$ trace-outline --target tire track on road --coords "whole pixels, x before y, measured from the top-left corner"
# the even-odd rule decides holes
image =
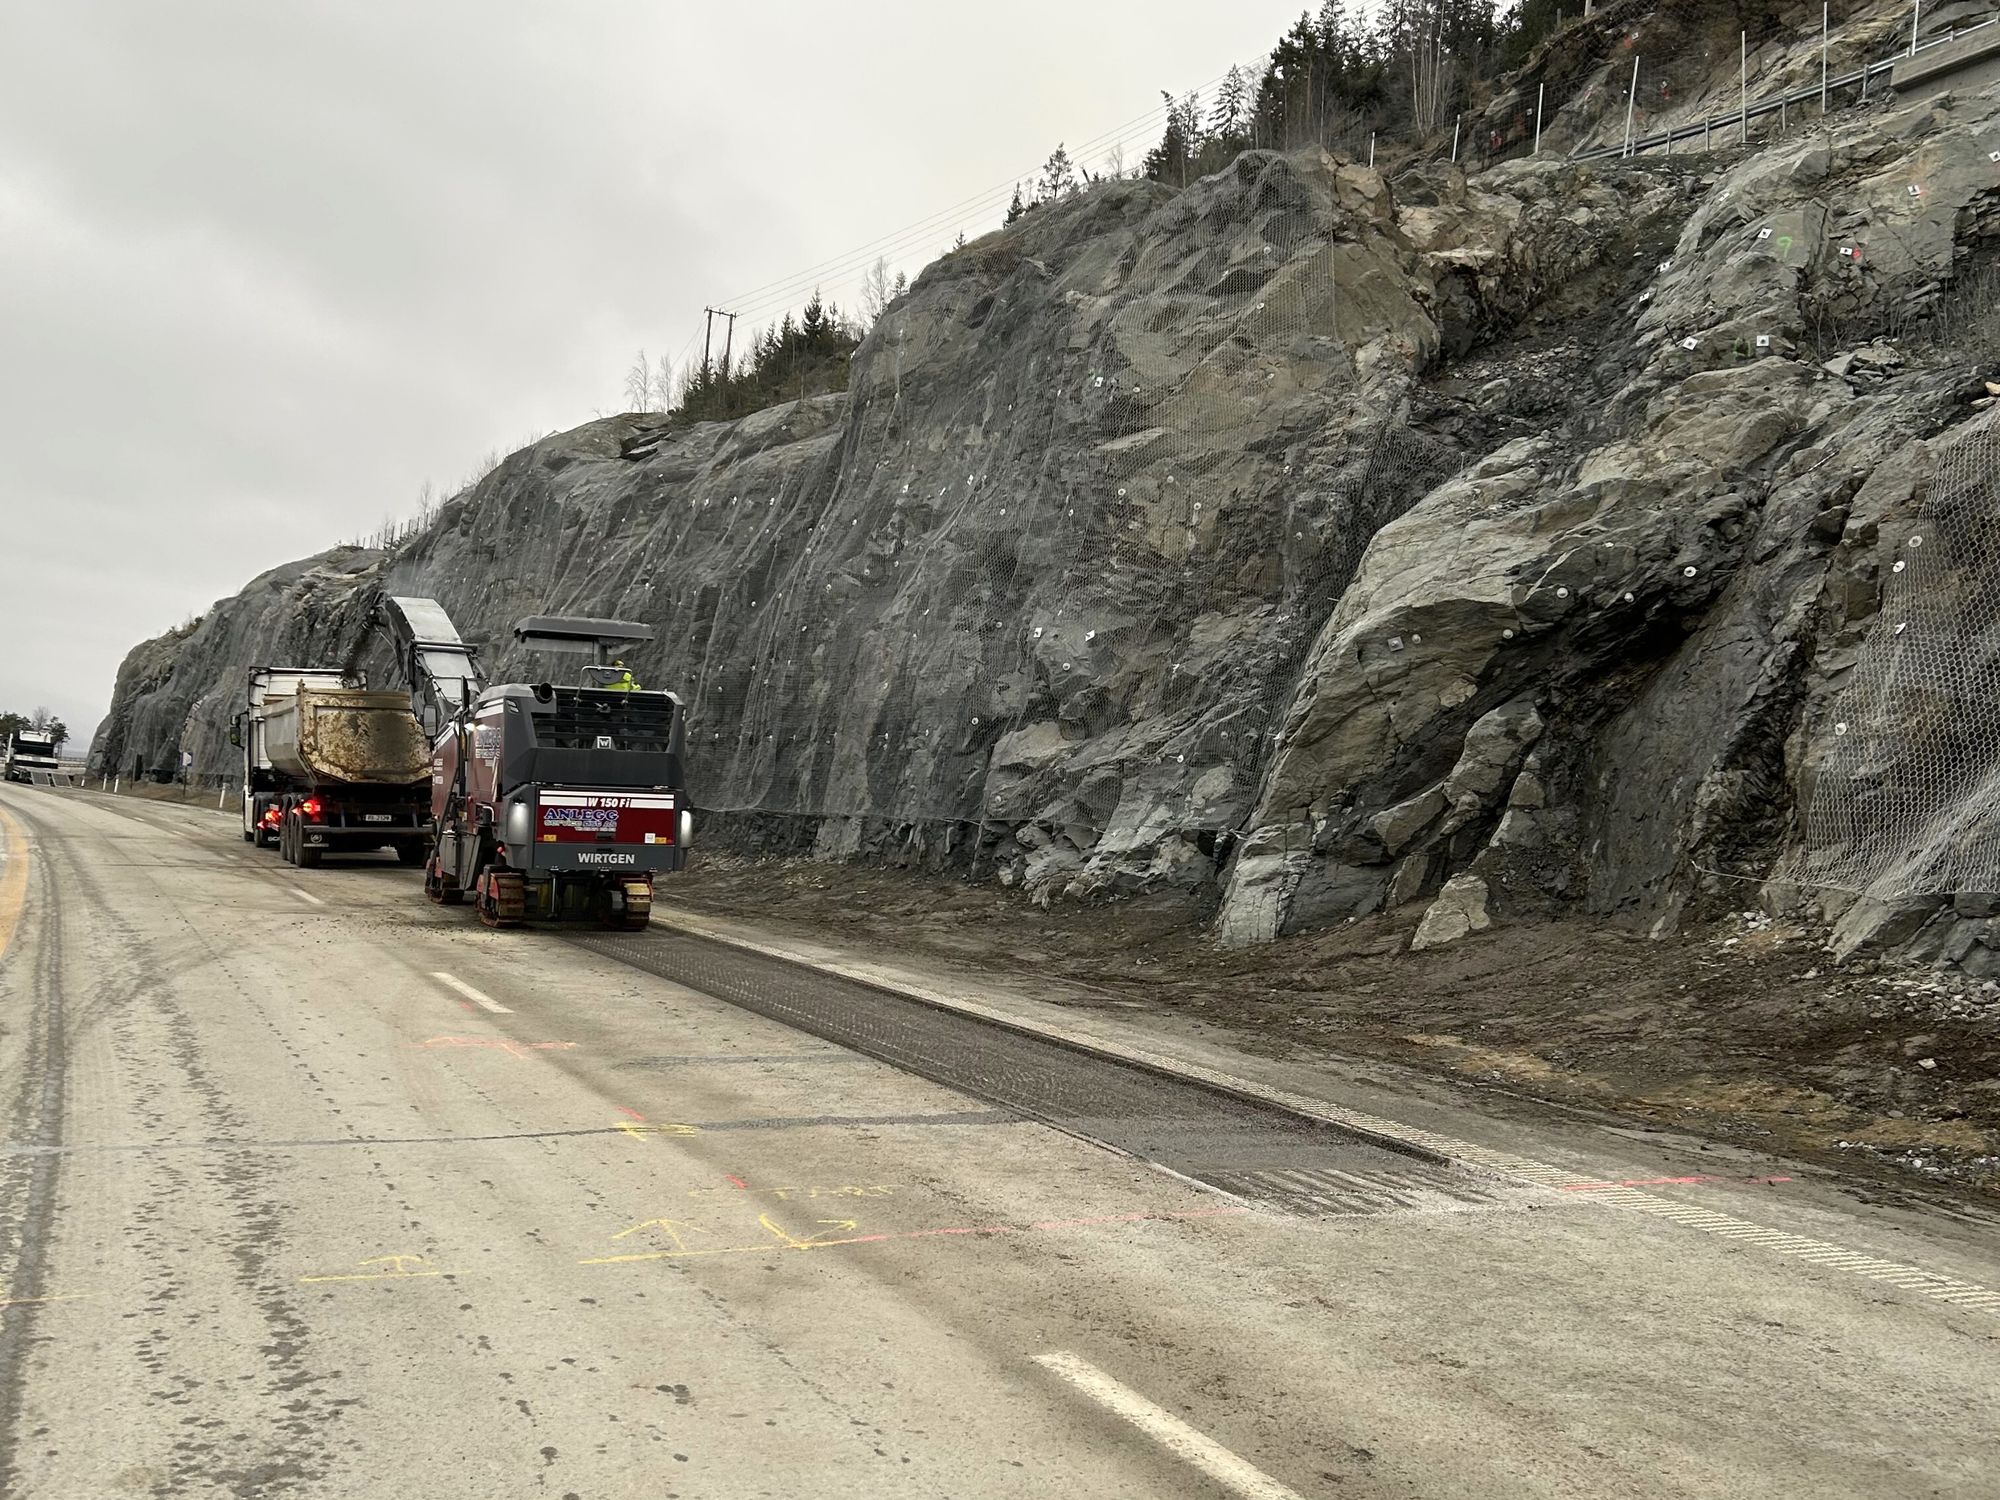
[[[9,1139],[60,1147],[68,1074],[62,980],[62,917],[47,859],[30,857],[28,838],[19,821],[0,808],[0,837],[7,839],[10,878],[20,878],[23,903],[0,936],[10,940],[0,951],[0,963],[12,956],[22,910],[35,912],[35,970],[29,993],[28,1036],[19,1081],[4,1118]],[[66,1157],[59,1151],[0,1163],[0,1225],[4,1225],[4,1304],[0,1304],[0,1495],[17,1494],[17,1463],[21,1448],[19,1422],[25,1390],[25,1363],[44,1299],[48,1296],[47,1260],[57,1192]],[[25,906],[26,884],[31,879],[41,886],[32,909]],[[13,877],[18,860],[26,878]]]

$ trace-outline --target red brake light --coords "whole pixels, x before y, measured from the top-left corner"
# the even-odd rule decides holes
[[[299,804],[299,809],[303,817],[307,819],[317,819],[323,810],[323,805],[320,800],[315,797],[308,797]]]
[[[275,804],[266,809],[262,819],[264,825],[270,827],[276,827],[281,820],[280,810]]]

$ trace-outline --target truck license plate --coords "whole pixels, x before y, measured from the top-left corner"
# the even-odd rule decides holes
[[[389,823],[394,821],[394,816],[390,814],[364,814],[364,821],[368,823]]]

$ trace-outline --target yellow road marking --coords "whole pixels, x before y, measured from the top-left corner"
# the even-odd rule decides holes
[[[29,849],[27,837],[20,825],[4,808],[0,808],[0,845],[5,845],[6,857],[0,864],[0,959],[4,959],[18,925],[26,901]]]

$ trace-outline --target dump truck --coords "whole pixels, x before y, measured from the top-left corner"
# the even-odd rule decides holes
[[[246,841],[278,847],[286,861],[306,868],[318,865],[325,854],[393,849],[402,864],[422,864],[430,843],[430,749],[407,692],[369,690],[363,678],[330,670],[264,667],[250,672],[245,708],[231,732],[244,757],[243,837]]]
[[[9,738],[4,757],[4,780],[32,784],[36,775],[54,776],[60,769],[58,747],[52,735],[39,730],[23,729],[13,733]]]
[[[424,868],[425,895],[438,904],[472,903],[484,924],[512,928],[531,920],[590,920],[614,929],[641,930],[650,920],[655,876],[684,868],[693,822],[682,771],[686,711],[677,694],[631,686],[629,674],[608,664],[611,648],[653,637],[651,627],[628,621],[541,616],[521,620],[513,635],[524,648],[595,656],[576,685],[515,682],[489,687],[449,618],[434,600],[398,596],[383,606],[401,645],[404,668],[426,719],[439,727],[431,759],[432,846]]]

